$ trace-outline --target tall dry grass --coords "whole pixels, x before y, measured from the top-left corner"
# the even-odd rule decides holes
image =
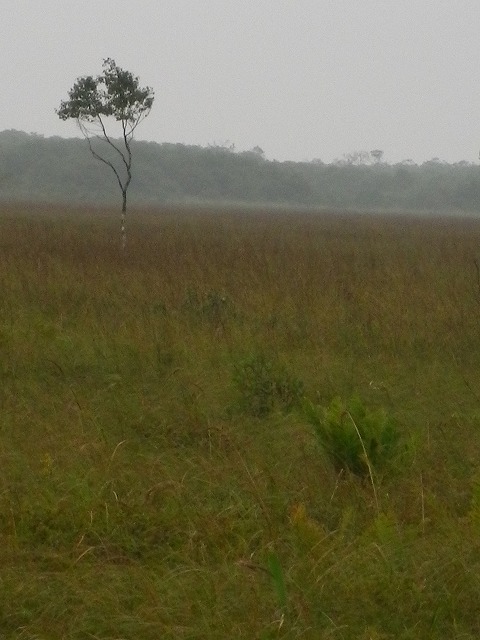
[[[477,220],[337,213],[166,209],[132,211],[127,251],[120,251],[116,211],[4,205],[0,217],[0,542],[0,632],[10,638],[323,638],[478,638],[478,548],[479,308],[480,224]],[[375,497],[369,483],[346,473],[336,473],[299,408],[284,401],[298,389],[317,406],[357,392],[368,406],[384,408],[401,430],[404,452],[375,482]],[[266,362],[261,379],[235,384],[250,362]],[[253,394],[268,395],[265,413],[248,410]]]

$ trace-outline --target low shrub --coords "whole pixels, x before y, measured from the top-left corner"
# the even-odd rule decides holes
[[[236,311],[234,303],[226,293],[212,290],[201,296],[194,290],[188,289],[183,305],[183,309],[193,317],[208,323],[215,327],[223,326],[228,320],[236,317]]]
[[[371,469],[379,469],[392,459],[398,449],[399,434],[398,429],[393,421],[384,409],[371,410],[366,408],[359,396],[355,395],[346,402],[338,397],[334,398],[328,407],[323,408],[305,400],[303,407],[305,417],[313,427],[318,442],[329,458],[337,471],[349,471],[359,476],[367,476]]]
[[[254,354],[240,361],[234,368],[233,381],[239,396],[237,405],[240,410],[257,417],[266,416],[276,409],[287,412],[300,404],[304,389],[303,382],[299,379],[289,374],[284,367],[274,363],[261,354]]]

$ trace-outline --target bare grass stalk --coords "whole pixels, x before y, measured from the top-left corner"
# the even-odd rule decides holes
[[[363,439],[357,426],[357,425],[350,412],[347,409],[346,413],[350,419],[360,441],[366,465],[367,465],[374,498],[377,514],[380,512],[377,491],[375,483],[373,471],[371,463],[364,444]]]

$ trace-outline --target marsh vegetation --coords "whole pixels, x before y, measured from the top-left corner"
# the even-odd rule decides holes
[[[125,253],[118,250],[115,211],[16,204],[2,209],[0,221],[0,632],[8,638],[131,639],[334,639],[475,640],[479,637],[480,535],[480,280],[480,220],[470,219],[295,212],[165,209],[132,211],[131,235]]]

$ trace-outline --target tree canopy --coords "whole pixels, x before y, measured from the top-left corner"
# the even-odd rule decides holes
[[[103,73],[95,77],[91,76],[79,77],[68,94],[70,99],[62,102],[57,112],[60,119],[65,120],[72,118],[85,123],[101,123],[105,117],[112,117],[125,124],[131,134],[152,108],[154,97],[154,91],[149,87],[139,87],[139,78],[131,73],[118,67],[113,59],[108,58],[103,61]]]

